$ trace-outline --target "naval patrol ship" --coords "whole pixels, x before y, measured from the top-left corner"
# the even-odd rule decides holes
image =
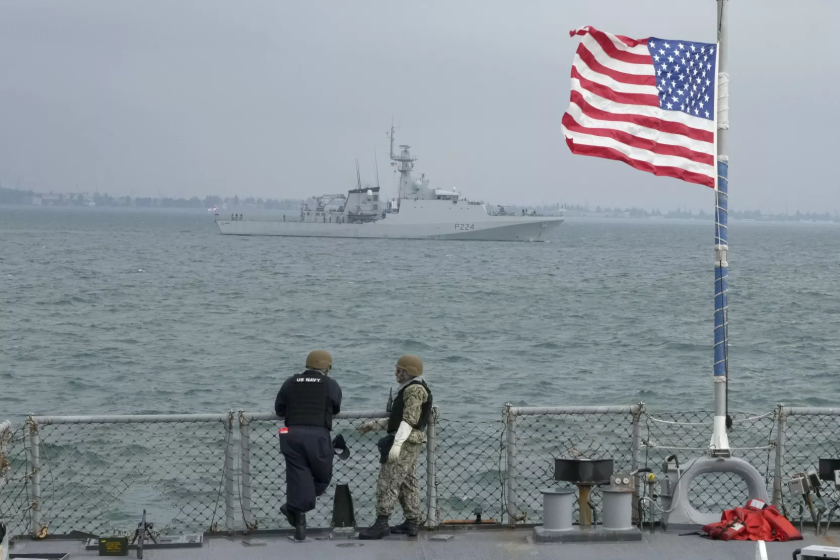
[[[360,187],[348,191],[347,195],[324,195],[310,199],[302,206],[301,213],[296,216],[266,216],[243,219],[226,219],[217,217],[216,222],[222,234],[309,237],[423,239],[505,241],[543,241],[549,233],[563,222],[563,218],[532,215],[508,214],[502,207],[491,213],[484,203],[468,200],[455,190],[432,189],[424,174],[417,180],[411,175],[416,159],[409,154],[409,145],[401,145],[399,156],[394,153],[394,129],[392,125],[390,135],[390,157],[398,166],[400,176],[398,198],[391,200],[381,200],[379,187],[364,189]]]

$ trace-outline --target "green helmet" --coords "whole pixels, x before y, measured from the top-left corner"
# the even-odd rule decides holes
[[[421,359],[414,355],[402,355],[399,359],[396,365],[397,368],[402,369],[409,373],[413,377],[421,376],[423,372],[423,363]]]
[[[331,355],[328,352],[320,350],[316,350],[309,353],[306,360],[306,368],[324,370],[329,369],[333,363]]]

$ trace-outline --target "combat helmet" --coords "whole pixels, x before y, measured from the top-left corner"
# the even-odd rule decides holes
[[[311,369],[325,370],[330,369],[333,363],[330,353],[322,350],[316,350],[309,353],[306,360],[306,368]]]
[[[422,375],[423,371],[423,363],[421,359],[414,355],[402,355],[397,362],[396,367],[404,370],[409,373],[412,377],[417,377]]]

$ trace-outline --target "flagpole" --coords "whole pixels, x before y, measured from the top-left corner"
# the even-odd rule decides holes
[[[718,57],[717,120],[717,164],[718,172],[715,215],[715,304],[714,327],[714,361],[713,370],[715,406],[714,411],[714,425],[710,448],[713,455],[729,455],[729,445],[726,422],[727,417],[728,329],[727,297],[728,265],[727,259],[728,247],[728,139],[729,120],[728,91],[729,76],[727,70],[727,46],[728,27],[727,18],[728,0],[716,0],[717,6]]]

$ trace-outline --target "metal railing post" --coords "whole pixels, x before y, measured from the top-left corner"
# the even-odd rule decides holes
[[[234,412],[231,410],[228,415],[228,418],[225,424],[225,456],[224,460],[225,492],[225,512],[226,516],[225,527],[228,533],[233,533],[235,530],[235,508],[234,475],[233,471],[234,467],[234,453],[233,420]]]
[[[515,526],[519,516],[517,512],[516,466],[516,435],[515,431],[516,417],[512,409],[512,404],[506,404],[504,415],[505,419],[506,441],[506,491],[507,501],[506,508],[511,526]]]
[[[240,488],[241,503],[243,519],[246,531],[255,530],[251,508],[251,474],[250,470],[251,454],[250,427],[250,418],[243,411],[239,411],[240,443],[240,471],[241,475]]]
[[[633,412],[632,431],[631,471],[636,471],[639,467],[639,462],[641,443],[640,423],[644,408],[644,403],[640,402]],[[641,485],[636,481],[633,492],[633,502],[632,515],[633,521],[638,523],[641,518],[641,513],[639,505]]]
[[[772,503],[781,511],[782,493],[783,489],[782,484],[784,461],[785,445],[786,419],[783,405],[779,404],[777,408],[777,430],[775,452],[775,463],[773,483]]]
[[[427,519],[426,523],[429,528],[436,528],[438,524],[437,521],[437,498],[436,475],[436,425],[438,408],[434,406],[430,416],[426,431],[427,439],[426,460],[427,482]]]
[[[30,497],[31,524],[30,531],[32,537],[37,537],[41,530],[41,477],[40,472],[41,468],[40,453],[40,435],[38,430],[38,426],[31,415],[27,421],[29,427],[30,449],[31,474]]]
[[[7,419],[7,421],[0,422],[0,491],[2,491],[8,481],[6,475],[6,473],[10,470],[11,466],[5,455],[11,451],[6,449],[7,443],[11,443],[13,436],[11,423]]]

